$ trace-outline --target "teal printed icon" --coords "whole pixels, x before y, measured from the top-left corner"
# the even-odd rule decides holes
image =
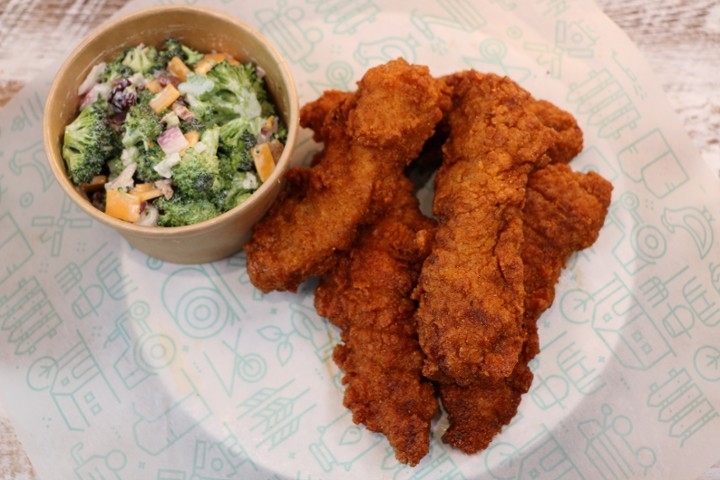
[[[535,0],[535,4],[543,8],[542,15],[547,16],[552,16],[557,17],[565,13],[570,10],[570,7],[567,0]]]
[[[151,455],[157,455],[166,450],[191,432],[212,415],[212,412],[206,401],[195,386],[186,372],[182,369],[177,378],[177,385],[181,391],[174,392],[172,400],[152,402],[152,405],[146,405],[142,407],[137,403],[133,401],[133,411],[137,419],[132,427],[134,440],[138,448]]]
[[[308,80],[309,85],[313,88],[317,95],[321,95],[326,89],[332,89],[346,91],[351,89],[353,85],[354,72],[352,67],[349,63],[342,61],[336,61],[329,64],[326,70],[326,81],[320,81]],[[244,266],[245,259],[243,257],[242,264]]]
[[[114,370],[127,389],[132,389],[172,363],[175,357],[176,349],[174,341],[166,335],[155,333],[151,328],[148,322],[150,307],[145,301],[137,301],[131,305],[129,309],[118,317],[115,321],[115,328],[108,336],[103,346],[104,349],[119,350],[118,356],[113,365]]]
[[[619,138],[622,130],[635,128],[641,115],[617,79],[606,68],[598,71],[592,71],[585,80],[578,84],[571,83],[567,98],[567,102],[578,105],[576,109],[578,114],[587,117],[588,125],[597,129],[600,138]]]
[[[720,349],[711,345],[706,345],[699,348],[694,355],[694,367],[700,377],[707,381],[712,382],[720,381]]]
[[[594,58],[594,48],[598,40],[597,36],[586,23],[578,21],[568,22],[560,20],[556,23],[555,30],[555,47],[562,50],[565,55],[575,58]]]
[[[236,435],[232,433],[230,427],[226,424],[226,428],[230,433],[221,440],[212,442],[206,440],[198,439],[195,444],[193,468],[193,474],[191,478],[205,480],[243,478],[243,476],[257,472],[257,468]]]
[[[72,201],[68,197],[64,196],[61,203],[61,209],[58,216],[46,215],[34,216],[31,223],[32,227],[43,229],[40,235],[41,243],[51,243],[51,256],[55,257],[59,256],[61,252],[64,233],[67,228],[74,229],[88,229],[92,226],[93,222],[81,208]]]
[[[597,38],[586,24],[579,22],[568,22],[561,20],[556,22],[554,42],[552,44],[539,42],[528,42],[524,44],[526,50],[537,54],[535,59],[538,64],[547,68],[549,75],[554,78],[561,78],[563,57],[579,58],[584,59],[593,58],[595,54],[594,49]]]
[[[615,273],[612,279],[596,291],[591,293],[581,289],[571,289],[561,297],[560,306],[562,316],[574,323],[584,323],[590,321],[594,330],[625,369],[647,370],[671,353],[671,348],[639,301],[621,279]]]
[[[346,471],[350,471],[354,463],[366,455],[385,441],[381,435],[371,432],[360,425],[355,425],[352,421],[350,412],[346,411],[326,425],[318,428],[320,435],[318,441],[309,445],[309,450],[323,471],[327,473],[333,472],[337,466]],[[335,472],[339,475],[343,474]]]
[[[650,266],[655,264],[666,255],[667,247],[667,242],[660,229],[646,222],[639,213],[639,207],[640,201],[636,194],[630,191],[625,191],[620,198],[611,204],[602,233],[607,242],[613,245],[612,252],[618,264],[629,274],[633,275]]]
[[[437,0],[437,5],[444,11],[441,13],[422,13],[417,9],[413,9],[410,19],[413,24],[424,37],[428,40],[438,40],[439,38],[435,31],[439,27],[467,33],[471,33],[477,31],[485,25],[486,21],[478,9],[476,4],[469,0]]]
[[[517,8],[517,3],[513,1],[509,0],[490,0],[490,3],[498,5],[501,9],[508,11],[511,11]]]
[[[640,184],[644,185],[647,190],[657,198],[663,198],[670,194],[689,181],[689,177],[678,158],[659,129],[654,129],[618,152],[617,157],[620,167],[627,177]]]
[[[238,379],[248,383],[253,383],[265,378],[267,371],[267,363],[262,356],[254,353],[243,353],[240,344],[242,331],[238,328],[233,346],[224,340],[221,342],[222,348],[214,349],[210,352],[204,352],[205,359],[229,398],[232,398],[235,392]]]
[[[315,9],[316,13],[322,15],[325,23],[333,26],[332,32],[339,35],[356,33],[359,26],[365,23],[373,22],[380,11],[379,6],[370,0],[307,0],[307,3],[316,5]]]
[[[386,37],[376,41],[364,41],[358,42],[358,45],[353,55],[355,59],[360,65],[367,66],[372,63],[374,64],[383,63],[401,57],[410,63],[414,63],[416,58],[416,49],[421,45],[411,34],[406,37],[400,37],[396,36]]]
[[[255,16],[259,23],[259,30],[268,37],[277,46],[288,61],[299,64],[306,72],[312,72],[318,68],[318,64],[310,62],[309,58],[315,49],[315,45],[321,41],[323,37],[322,31],[316,28],[303,29],[302,23],[305,13],[301,8],[297,7],[284,8],[285,2],[279,1],[277,9],[268,8],[256,11]]]
[[[236,418],[243,430],[248,432],[256,442],[255,447],[261,447],[271,451],[293,437],[300,430],[303,417],[317,405],[312,400],[309,387],[298,392],[293,380],[291,380],[277,388],[266,387],[259,390],[244,400],[238,405]]]
[[[28,98],[19,108],[19,113],[13,117],[10,129],[11,131],[16,132],[22,131],[26,128],[30,128],[40,124],[43,116],[44,102],[36,91],[32,97]]]
[[[58,358],[47,356],[38,358],[28,368],[26,380],[29,387],[36,391],[48,390],[51,398],[70,431],[84,431],[94,423],[94,418],[102,414],[110,403],[110,411],[120,399],[112,388],[95,357],[81,334],[77,332],[79,341]]]
[[[431,479],[454,480],[466,480],[465,476],[460,469],[450,453],[449,449],[439,441],[431,439],[428,453],[419,464],[412,468],[408,468],[407,465],[398,462],[393,448],[389,446],[385,447],[386,454],[382,462],[381,468],[387,475],[391,475],[394,480],[412,480]]]
[[[28,280],[20,280],[17,290],[7,295],[0,295],[0,319],[2,323],[0,330],[4,332],[9,332],[7,342],[15,345],[14,355],[33,354],[42,340],[50,340],[55,334],[62,321],[48,297],[45,291],[34,276]]]
[[[654,451],[648,447],[633,448],[628,439],[633,429],[632,421],[626,415],[613,415],[613,410],[611,406],[604,403],[601,407],[602,418],[586,420],[578,424],[578,428],[586,441],[585,454],[596,470],[600,478],[604,480],[628,480],[640,476],[646,476],[651,467],[656,463],[656,456]]]
[[[690,331],[694,325],[696,315],[692,310],[683,305],[672,306],[667,300],[670,294],[670,283],[681,276],[689,268],[686,266],[670,276],[666,281],[657,276],[653,276],[644,282],[639,287],[639,291],[642,295],[642,298],[653,307],[657,307],[666,304],[669,311],[662,319],[662,324],[669,336],[675,338],[684,335],[690,336]],[[695,276],[688,282],[694,282]]]
[[[714,241],[714,235],[711,223],[715,221],[708,208],[699,209],[694,207],[682,207],[673,209],[669,208],[664,209],[661,219],[663,226],[671,233],[678,231],[682,231],[689,235],[695,246],[701,259],[703,259],[711,252]]]
[[[82,480],[110,480],[115,479],[120,480],[124,478],[121,474],[127,463],[127,457],[125,453],[116,449],[109,452],[103,455],[99,454],[93,455],[87,458],[83,452],[86,446],[82,443],[77,443],[71,449],[71,456],[76,466],[74,472],[77,477]]]
[[[496,73],[510,77],[516,82],[521,83],[531,76],[531,70],[525,67],[508,65],[505,61],[508,51],[507,44],[496,38],[490,38],[483,41],[479,46],[480,57],[463,56],[462,59],[470,68],[485,71],[492,67]]]
[[[714,327],[720,324],[720,297],[717,291],[713,292],[700,281],[697,276],[693,276],[682,286],[682,295],[693,313],[708,327]]]
[[[499,480],[527,479],[540,480],[580,480],[585,479],[566,451],[553,435],[543,426],[540,432],[518,447],[506,442],[494,442],[488,448],[485,457],[485,464],[488,471],[493,478]]]
[[[82,281],[84,276],[83,271],[84,267],[98,255],[108,244],[104,243],[89,255],[84,258],[79,264],[73,261],[69,262],[53,276],[62,292],[66,295]]]
[[[115,250],[110,250],[103,255],[97,264],[95,269],[96,277],[111,299],[118,301],[123,300],[133,293],[137,291],[137,286],[129,274],[123,272],[121,259]]]
[[[710,275],[710,281],[716,293],[720,294],[720,264],[710,263],[708,267]]]
[[[585,396],[591,395],[599,391],[606,385],[597,367],[589,365],[589,360],[587,356],[579,346],[573,341],[560,350],[556,357],[556,362],[559,369],[576,389]]]
[[[48,165],[44,150],[42,141],[39,141],[23,149],[15,151],[8,165],[10,170],[14,174],[26,178],[31,171],[39,180],[38,191],[46,192],[55,182],[54,177]]]
[[[163,285],[161,294],[164,306],[182,332],[192,338],[199,339],[210,338],[218,334],[229,324],[234,324],[247,312],[235,294],[225,282],[215,266],[208,264],[181,268],[170,274]]]
[[[693,318],[698,317],[706,326],[713,327],[720,323],[720,306],[719,304],[720,298],[700,281],[697,275],[694,275],[683,284],[681,293],[688,306],[688,312]]]
[[[33,250],[20,228],[13,217],[9,212],[0,217],[0,285],[6,281],[13,273],[21,268],[34,254]]]
[[[535,405],[542,410],[548,410],[556,406],[563,408],[563,402],[568,396],[570,391],[568,382],[563,376],[555,375],[542,376],[536,373],[531,389],[528,393]]]
[[[644,100],[647,95],[643,86],[640,82],[636,75],[632,72],[631,68],[627,67],[621,62],[617,51],[613,49],[612,52],[611,57],[614,63],[620,71],[622,71],[628,80],[632,82],[633,90],[637,97]]]
[[[163,469],[158,470],[156,475],[155,480],[188,480],[189,478],[185,471],[174,469]],[[206,480],[200,477],[198,480]]]
[[[669,438],[680,439],[680,447],[702,428],[720,416],[715,408],[685,369],[677,370],[671,369],[667,380],[661,383],[656,382],[651,385],[649,394],[647,398],[647,406],[657,410],[657,419],[660,423],[667,424]]]
[[[294,346],[291,340],[295,335],[310,342],[317,358],[323,363],[332,357],[332,351],[336,342],[328,325],[317,314],[314,309],[295,303],[290,303],[291,314],[290,318],[292,329],[286,332],[276,325],[266,325],[258,330],[259,335],[265,340],[276,343],[276,357],[281,365],[285,365],[292,357],[294,350]]]

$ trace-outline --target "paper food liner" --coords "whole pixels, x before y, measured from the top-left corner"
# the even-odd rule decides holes
[[[277,46],[292,66],[303,105],[328,88],[351,89],[368,68],[397,57],[429,66],[435,76],[470,68],[510,76],[537,97],[549,100],[576,115],[585,135],[585,150],[572,164],[574,170],[596,170],[614,184],[613,203],[598,242],[590,249],[574,256],[559,283],[555,302],[538,323],[542,352],[531,364],[536,377],[515,418],[482,454],[466,456],[439,441],[447,424],[444,416],[433,422],[430,453],[415,469],[398,464],[385,438],[353,424],[342,402],[341,374],[330,357],[339,335],[313,308],[312,281],[295,294],[260,294],[248,281],[243,253],[209,265],[181,266],[163,263],[133,250],[122,238],[74,208],[53,179],[42,147],[41,114],[50,83],[60,63],[28,85],[0,115],[0,372],[3,402],[40,478],[214,479],[429,478],[458,479],[564,478],[693,478],[718,460],[720,381],[720,265],[717,218],[720,184],[693,148],[640,55],[621,31],[589,1],[436,0],[418,3],[372,0],[278,0],[267,2],[224,1],[206,4],[233,14],[255,26]],[[317,147],[304,132],[295,161],[303,162]],[[154,5],[137,1],[124,10]]]

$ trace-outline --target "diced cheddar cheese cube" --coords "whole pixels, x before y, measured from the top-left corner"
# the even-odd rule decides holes
[[[170,106],[180,97],[180,93],[172,84],[168,84],[150,100],[149,104],[154,111],[159,114],[164,110]]]
[[[196,63],[194,68],[194,72],[200,75],[206,75],[213,66],[223,61],[227,61],[231,65],[238,65],[241,63],[227,53],[209,53]]]
[[[184,63],[180,57],[174,56],[169,62],[167,67],[169,72],[184,82],[187,78],[187,74],[191,72],[190,68]]]
[[[275,161],[268,143],[264,143],[255,146],[251,149],[251,153],[256,169],[261,180],[264,182],[270,177],[275,167]]]
[[[107,176],[103,175],[97,175],[92,178],[90,182],[80,184],[80,188],[86,192],[91,192],[96,191],[102,189],[107,181]]]
[[[158,79],[153,79],[145,84],[145,88],[152,93],[155,94],[159,93],[162,89],[162,85]]]
[[[140,198],[123,191],[122,189],[115,189],[113,188],[106,191],[106,198],[105,213],[115,218],[130,222],[137,222],[140,216],[141,204],[142,202]]]

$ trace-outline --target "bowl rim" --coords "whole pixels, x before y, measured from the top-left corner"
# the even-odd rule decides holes
[[[299,103],[296,84],[287,61],[274,44],[255,28],[240,18],[224,12],[207,7],[184,5],[165,5],[138,9],[110,20],[97,28],[85,37],[66,58],[55,75],[47,96],[43,116],[43,142],[48,161],[57,181],[66,194],[90,216],[104,224],[128,234],[145,237],[159,237],[190,236],[219,228],[236,217],[241,216],[263,197],[275,182],[281,183],[290,161],[297,139],[299,124]],[[60,80],[88,47],[108,32],[132,20],[152,15],[167,14],[168,10],[189,15],[205,15],[234,24],[259,39],[278,66],[281,74],[286,80],[282,87],[287,90],[288,99],[287,120],[288,135],[281,155],[271,176],[241,204],[213,218],[192,225],[167,227],[159,226],[141,226],[112,217],[92,205],[76,188],[62,167],[64,160],[60,149],[56,149],[54,141],[49,135],[50,125],[49,110],[53,107],[50,100],[58,95]]]

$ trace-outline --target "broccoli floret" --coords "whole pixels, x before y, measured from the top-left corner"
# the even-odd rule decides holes
[[[176,194],[169,200],[162,197],[157,200],[155,204],[159,212],[158,225],[168,227],[189,225],[198,223],[218,216],[221,212],[213,202],[205,199],[192,199]]]
[[[257,83],[261,83],[252,64],[230,65],[226,60],[214,66],[207,74],[207,78],[213,81],[214,85],[212,91],[207,94],[208,100],[212,99],[217,123],[224,123],[238,116],[242,116],[249,119],[255,118],[261,115],[262,107],[257,96]]]
[[[251,172],[237,172],[232,178],[227,188],[227,191],[224,197],[224,202],[221,209],[224,211],[230,210],[244,201],[260,186],[260,182],[255,174]]]
[[[185,45],[182,45],[181,48],[185,55],[183,59],[187,65],[193,66],[203,58],[205,55]]]
[[[110,180],[114,179],[121,173],[124,168],[123,160],[119,157],[114,157],[106,162],[107,167],[108,171],[108,176]]]
[[[224,188],[224,183],[217,154],[219,134],[219,128],[216,127],[205,131],[196,145],[187,149],[183,155],[181,161],[172,168],[172,177],[176,187],[179,192],[191,199],[199,199],[216,200]]]
[[[206,127],[197,117],[193,117],[188,120],[180,120],[180,128],[183,133],[187,133],[187,132],[192,130],[197,131],[202,134]]]
[[[155,144],[146,148],[141,149],[140,154],[136,161],[137,165],[136,176],[139,181],[144,182],[150,182],[162,179],[163,177],[153,168],[158,164],[165,159],[165,154],[161,148]]]
[[[229,177],[234,173],[238,171],[249,171],[253,169],[253,160],[249,150],[256,145],[257,127],[244,119],[239,117],[228,122],[220,127],[220,133],[219,156],[224,160],[221,164],[226,165],[230,172]]]
[[[163,46],[159,52],[158,59],[165,66],[173,57],[177,56],[185,63],[191,66],[197,63],[204,55],[185,45],[184,45],[178,40],[174,38],[167,38],[164,43]]]
[[[130,68],[133,72],[140,73],[146,73],[158,68],[162,68],[164,65],[160,64],[158,60],[158,52],[154,47],[141,44],[128,50],[125,55],[122,61],[122,64]]]
[[[190,110],[198,119],[204,123],[214,115],[214,105],[212,97],[209,93],[214,89],[214,82],[206,77],[195,73],[188,73],[186,81],[178,85],[178,89],[182,94],[186,96]]]
[[[140,143],[147,147],[150,143],[155,141],[159,135],[163,132],[163,128],[160,122],[160,118],[148,104],[144,103],[139,103],[130,107],[123,125],[124,131],[122,138],[122,144],[126,147],[134,146]]]
[[[180,92],[187,95],[191,111],[206,125],[214,125],[223,124],[240,116],[250,119],[258,117],[266,110],[270,114],[274,109],[266,97],[261,79],[257,75],[254,66],[250,63],[243,65],[231,65],[226,60],[214,66],[205,77],[191,73],[185,82],[179,86]]]
[[[103,100],[98,100],[81,111],[77,118],[65,128],[62,153],[67,166],[69,176],[75,184],[87,183],[96,175],[100,173],[106,160],[116,154],[115,136],[107,120],[107,102]]]
[[[99,77],[99,81],[103,83],[110,82],[132,76],[133,72],[131,68],[123,64],[123,60],[126,52],[123,52],[111,62],[108,62],[104,70]]]

